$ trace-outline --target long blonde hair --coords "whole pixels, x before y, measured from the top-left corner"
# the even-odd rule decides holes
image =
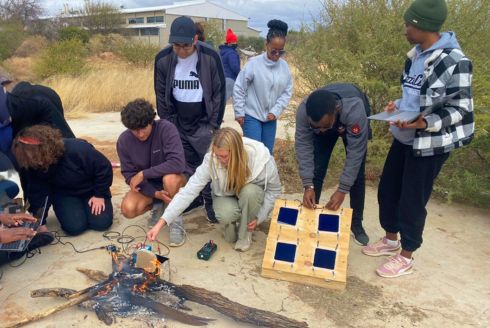
[[[228,128],[223,128],[217,131],[213,138],[211,145],[212,150],[211,167],[214,168],[214,156],[215,158],[214,150],[215,148],[220,149],[224,149],[229,151],[229,157],[227,169],[227,190],[229,191],[233,190],[237,196],[246,183],[247,179],[251,173],[248,164],[248,155],[245,150],[242,138],[238,132],[232,128],[226,127]]]

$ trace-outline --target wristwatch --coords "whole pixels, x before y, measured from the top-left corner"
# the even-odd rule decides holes
[[[308,185],[310,186],[304,186],[304,191],[310,190],[314,190],[315,189],[313,185]]]

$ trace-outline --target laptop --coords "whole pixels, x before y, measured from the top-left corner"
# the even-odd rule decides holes
[[[20,240],[8,243],[0,244],[0,251],[17,252],[24,252],[27,248],[32,239],[31,237],[30,239]],[[42,214],[35,222],[25,222],[21,227],[31,228],[36,231],[40,224],[47,210],[48,204],[48,196],[46,196],[43,209]]]

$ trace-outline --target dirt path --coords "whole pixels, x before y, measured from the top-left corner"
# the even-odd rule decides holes
[[[260,271],[266,238],[267,224],[254,234],[254,242],[250,252],[237,253],[222,239],[219,227],[210,226],[199,211],[186,219],[188,240],[185,246],[170,251],[172,281],[204,287],[219,292],[235,301],[306,321],[314,328],[335,327],[490,327],[490,217],[488,211],[457,205],[450,205],[430,201],[423,246],[415,255],[416,273],[394,280],[378,278],[373,270],[383,259],[361,255],[360,247],[351,242],[349,260],[347,290],[341,293],[285,282],[261,278]],[[53,245],[45,248],[18,268],[3,267],[4,273],[0,283],[4,287],[0,292],[0,326],[23,316],[49,308],[60,302],[54,299],[33,299],[29,297],[29,290],[45,287],[63,287],[81,289],[93,283],[74,269],[81,267],[110,271],[110,256],[103,250],[78,254],[69,246]],[[100,325],[94,313],[72,307],[30,327],[94,327]],[[91,134],[91,141],[111,158],[115,160],[114,141],[120,128],[117,120],[104,123],[100,118],[90,122],[107,136],[101,139],[99,132]],[[366,194],[365,227],[372,240],[381,237],[375,189],[368,189]],[[209,327],[249,327],[233,321],[208,308],[192,304],[193,314],[217,318]],[[106,245],[107,241],[97,232],[87,232],[81,236],[68,239],[80,250]],[[115,327],[139,327],[144,326],[187,327],[177,323],[145,318],[140,321],[118,318]],[[196,260],[196,251],[211,238],[218,244],[218,251],[209,262]],[[146,225],[147,215],[131,221],[122,218],[117,209],[112,229],[119,232],[132,224]],[[115,171],[114,197],[113,202],[116,210],[126,189],[118,171]],[[52,213],[47,226],[54,231],[60,228]],[[77,128],[79,121],[69,121],[78,136],[87,135]],[[137,236],[142,235],[138,228],[130,227],[125,232]],[[164,242],[168,242],[168,232],[164,230],[159,238]],[[301,195],[289,194],[282,197],[297,200]],[[323,198],[330,194],[327,190]]]

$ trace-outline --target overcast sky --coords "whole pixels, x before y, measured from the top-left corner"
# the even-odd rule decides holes
[[[275,18],[283,20],[292,28],[297,29],[302,22],[310,23],[312,16],[317,16],[322,2],[321,0],[213,0],[212,2],[223,6],[249,18],[249,26],[261,29],[265,32],[268,20]],[[132,8],[158,6],[171,4],[179,1],[163,0],[103,0],[118,6],[123,6],[126,8]],[[63,3],[67,3],[70,7],[79,8],[83,7],[83,0],[39,0],[47,14],[52,15],[59,13],[63,6]]]

